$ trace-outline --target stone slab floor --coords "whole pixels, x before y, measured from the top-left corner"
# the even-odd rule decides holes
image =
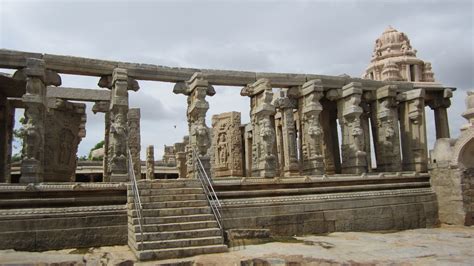
[[[296,237],[297,241],[271,242],[263,244],[234,247],[227,253],[202,255],[184,259],[137,263],[133,255],[127,246],[102,247],[79,250],[75,249],[41,252],[18,252],[11,250],[0,251],[0,265],[145,265],[236,265],[352,265],[474,265],[474,227],[460,227],[444,226],[440,228],[411,230],[396,232],[366,233],[357,232],[335,233],[324,236],[314,236]]]

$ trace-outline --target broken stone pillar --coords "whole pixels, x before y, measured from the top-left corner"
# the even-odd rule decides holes
[[[97,112],[101,112],[104,113],[104,144],[103,148],[104,152],[103,157],[103,177],[102,181],[105,182],[110,182],[110,177],[108,169],[108,159],[109,145],[110,119],[110,112],[109,114],[110,106],[110,102],[108,101],[95,102],[92,108],[93,113],[96,114]]]
[[[320,119],[324,134],[324,140],[322,144],[324,158],[325,174],[332,174],[341,173],[341,165],[339,147],[338,129],[337,120],[337,101],[341,95],[341,90],[335,89],[331,89],[326,92],[326,96],[322,99],[321,103],[323,107],[322,111],[320,115],[321,119]]]
[[[186,178],[187,174],[187,164],[186,147],[189,143],[188,144],[189,140],[188,136],[183,137],[183,142],[174,144],[176,166],[178,170],[179,178]]]
[[[393,85],[387,85],[376,90],[376,100],[374,108],[375,116],[375,124],[373,128],[375,152],[376,152],[377,170],[379,172],[397,172],[402,170],[401,164],[399,134],[398,111],[398,105],[396,100],[397,92],[397,86]]]
[[[415,89],[398,94],[398,99],[400,102],[400,107],[399,111],[400,117],[400,125],[402,148],[402,165],[404,171],[427,172],[427,143],[425,117],[425,102],[424,104],[425,92],[423,89]]]
[[[342,96],[338,103],[338,117],[341,128],[342,140],[341,148],[342,156],[341,170],[343,174],[359,174],[367,172],[367,164],[365,148],[365,133],[362,128],[360,117],[363,111],[360,106],[362,91],[361,84],[357,82],[352,82],[342,88]]]
[[[149,145],[148,147],[147,145],[146,156],[146,178],[147,180],[151,180],[155,179],[154,176],[154,147],[153,145]]]
[[[123,182],[129,180],[128,173],[128,125],[127,120],[129,104],[128,103],[128,90],[138,91],[139,87],[137,81],[129,77],[126,69],[120,68],[115,68],[111,76],[102,76],[99,82],[99,86],[111,89],[110,114],[109,147],[103,147],[108,149],[108,164],[107,168],[111,183],[112,182]]]
[[[449,89],[445,89],[441,95],[437,94],[433,96],[434,98],[427,103],[432,110],[434,110],[435,125],[436,131],[436,139],[445,138],[450,138],[449,123],[447,113],[447,108],[449,108],[451,104],[450,98],[452,97],[452,91]]]
[[[322,143],[324,136],[323,130],[320,121],[320,115],[322,111],[322,106],[320,101],[323,96],[323,87],[320,80],[312,80],[303,84],[301,89],[299,102],[301,116],[302,146],[302,170],[304,174],[311,175],[322,174],[324,171],[324,158],[322,148]]]
[[[48,106],[49,110],[46,115],[45,120],[45,136],[44,149],[46,155],[44,161],[44,182],[75,182],[75,173],[77,165],[77,152],[79,144],[85,135],[84,125],[86,121],[86,105],[82,103],[74,103],[64,100],[56,98],[48,98]]]
[[[59,86],[61,83],[61,79],[57,73],[45,69],[45,60],[29,58],[26,61],[26,68],[19,70],[14,74],[13,79],[26,80],[26,92],[22,98],[26,108],[24,114],[26,122],[25,128],[25,134],[23,142],[24,150],[22,161],[20,183],[36,183],[43,182],[44,172],[44,150],[45,116],[47,111],[46,90],[46,85],[52,85]]]
[[[281,114],[281,152],[278,154],[282,155],[281,165],[283,173],[283,176],[293,176],[299,174],[299,167],[297,155],[297,135],[295,125],[294,115],[294,111],[297,107],[297,103],[296,99],[289,98],[286,91],[281,91],[280,97],[276,99],[275,106]]]
[[[213,137],[212,142],[212,146],[214,150],[213,163],[212,162],[214,177],[223,177],[236,176],[240,177],[243,175],[242,156],[242,144],[240,128],[241,120],[241,114],[238,112],[228,112],[212,116]]]
[[[210,131],[206,124],[205,120],[209,105],[205,98],[207,95],[212,97],[215,93],[214,88],[210,85],[201,72],[197,72],[187,81],[177,83],[172,91],[176,94],[183,94],[188,96],[187,102],[188,102],[187,114],[189,133],[188,166],[188,177],[194,177],[194,164],[192,156],[193,149],[197,154],[206,172],[210,177],[210,158],[209,149],[211,145],[211,137]]]
[[[129,134],[128,139],[128,143],[130,151],[132,157],[133,167],[135,173],[136,179],[141,179],[141,166],[140,153],[141,149],[140,124],[140,108],[131,108],[128,112],[128,130]]]
[[[248,85],[241,90],[241,95],[250,97],[251,105],[251,109],[252,137],[252,176],[259,177],[263,177],[267,178],[276,176],[278,167],[276,152],[276,140],[274,120],[275,108],[273,104],[272,105],[273,94],[271,85],[268,79],[259,79],[254,83]]]

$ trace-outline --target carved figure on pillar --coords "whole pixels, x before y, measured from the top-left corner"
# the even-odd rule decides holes
[[[137,179],[141,179],[141,168],[140,151],[141,147],[140,140],[141,139],[140,132],[140,108],[131,108],[128,112],[128,143],[130,151],[132,158],[134,172]]]
[[[192,154],[193,149],[195,148],[208,175],[210,175],[210,156],[208,152],[211,144],[210,133],[205,121],[207,111],[209,108],[209,104],[204,97],[209,96],[213,96],[215,92],[214,88],[210,85],[201,72],[196,72],[188,81],[176,83],[173,92],[176,94],[183,94],[188,96],[187,100],[188,106],[187,111],[187,115],[190,140],[189,139],[188,158],[188,164],[187,168],[188,172],[188,177],[194,177],[194,170]]]
[[[320,101],[323,96],[323,87],[320,80],[311,80],[302,85],[300,103],[300,109],[299,111],[302,115],[302,147],[303,151],[302,166],[303,173],[309,175],[322,174],[324,171],[324,157],[322,154],[322,142],[324,137],[324,133],[320,123],[320,115],[323,109]]]
[[[339,101],[338,106],[338,112],[342,135],[342,143],[341,147],[342,155],[342,173],[359,174],[367,172],[367,163],[365,147],[365,136],[366,132],[363,131],[360,118],[363,110],[360,106],[362,93],[361,84],[356,82],[352,82],[342,88],[342,97]]]
[[[293,110],[297,108],[296,99],[288,97],[288,90],[285,91],[281,91],[280,97],[276,99],[274,103],[276,108],[278,108],[281,114],[282,124],[281,128],[282,148],[282,152],[278,154],[283,157],[282,159],[282,166],[284,176],[299,175],[299,168],[297,156],[296,131],[295,127],[294,112]]]
[[[424,101],[425,93],[423,89],[416,89],[399,94],[398,99],[401,103],[400,108],[400,115],[401,135],[403,159],[403,170],[412,171],[423,172],[427,171],[427,161],[426,130],[424,108]]]
[[[272,103],[273,95],[271,84],[268,79],[258,79],[255,83],[247,85],[246,87],[241,90],[241,95],[250,97],[251,107],[252,139],[252,176],[267,177],[276,177],[278,166],[276,154],[276,139],[274,127],[274,123],[275,107]]]

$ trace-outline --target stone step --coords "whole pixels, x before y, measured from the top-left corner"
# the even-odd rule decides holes
[[[146,196],[150,196],[171,195],[178,195],[197,194],[201,194],[205,195],[203,189],[199,187],[200,188],[180,188],[160,189],[144,189],[139,191],[140,195],[140,197]],[[129,189],[128,192],[127,192],[129,196],[133,196],[130,191]]]
[[[159,217],[144,217],[143,220],[143,224],[165,224],[181,222],[205,221],[215,221],[214,215],[210,214],[194,214],[192,215],[175,216]],[[129,216],[128,219],[129,224],[138,225],[138,218]]]
[[[219,245],[223,244],[223,238],[220,236],[215,236],[211,237],[196,238],[184,239],[167,240],[161,241],[148,241],[143,243],[137,241],[135,249],[140,250],[164,249],[173,248],[179,248],[195,246]]]
[[[205,200],[193,200],[189,201],[178,201],[158,202],[142,203],[142,208],[145,209],[155,209],[170,208],[174,208],[195,207],[203,207],[208,206],[208,202]],[[128,205],[128,209],[134,209],[135,207],[134,203],[129,203]]]
[[[210,228],[214,228],[218,227],[217,221],[197,221],[195,222],[185,222],[165,224],[146,224],[142,225],[143,232],[160,232],[175,231],[179,231],[199,229]],[[140,225],[136,225],[132,228],[136,233],[140,233]]]
[[[173,208],[151,209],[142,209],[141,213],[143,217],[155,217],[160,216],[158,217],[169,216],[191,215],[194,214],[210,214],[212,213],[210,207],[206,206],[205,207],[201,207],[179,208]],[[137,217],[136,210],[133,210],[135,209],[131,210],[131,214],[133,217]]]
[[[207,200],[205,194],[201,192],[197,194],[187,194],[169,195],[149,196],[140,196],[140,199],[142,203],[155,202],[179,201],[196,200]],[[133,202],[134,200],[133,196],[129,196],[128,198],[128,202]]]
[[[203,229],[188,230],[178,231],[156,232],[143,232],[143,241],[147,241],[170,240],[179,239],[198,238],[216,236],[222,236],[220,228],[207,228]],[[138,243],[142,240],[142,234],[133,232],[129,227],[129,234],[134,234],[135,241]]]
[[[196,246],[181,248],[174,248],[154,250],[138,251],[136,253],[139,260],[159,260],[175,258],[180,258],[193,256],[201,254],[216,253],[225,252],[229,251],[226,245],[209,245],[207,246]]]
[[[143,182],[139,182],[138,185],[139,190],[146,189],[160,189],[179,188],[199,188],[201,187],[201,183],[197,180],[185,180],[187,181],[177,180],[167,181],[155,180],[157,181]]]

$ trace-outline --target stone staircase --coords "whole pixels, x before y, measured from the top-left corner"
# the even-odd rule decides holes
[[[186,257],[200,254],[226,252],[228,248],[224,243],[223,235],[213,214],[200,183],[196,180],[159,180],[147,181],[143,180],[138,182],[138,186],[143,209],[141,210],[143,235],[140,231],[139,219],[134,204],[134,199],[130,184],[127,193],[128,199],[127,203],[128,213],[128,244],[139,260],[157,260]]]

